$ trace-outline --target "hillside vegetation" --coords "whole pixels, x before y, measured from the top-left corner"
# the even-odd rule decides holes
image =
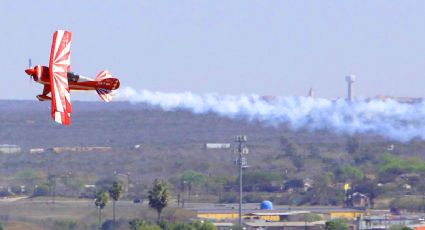
[[[17,144],[23,148],[20,154],[0,154],[0,195],[5,196],[24,194],[35,196],[57,195],[75,197],[92,197],[95,190],[108,185],[115,179],[121,179],[128,189],[123,198],[146,198],[146,189],[155,178],[166,179],[172,186],[172,196],[180,201],[237,202],[237,171],[234,164],[236,156],[231,149],[205,149],[204,144],[210,142],[231,143],[235,135],[243,134],[248,136],[248,145],[250,152],[247,158],[249,167],[245,171],[244,184],[245,202],[255,202],[268,199],[280,204],[341,205],[344,199],[343,183],[350,183],[354,191],[362,192],[370,197],[372,206],[375,199],[381,197],[395,198],[404,195],[419,195],[425,188],[425,164],[424,160],[425,142],[417,139],[407,143],[399,143],[368,134],[358,134],[351,136],[334,134],[331,129],[314,132],[304,130],[292,130],[284,126],[274,127],[241,118],[230,119],[211,114],[194,115],[185,111],[163,111],[140,104],[132,104],[124,102],[107,103],[87,102],[74,102],[71,127],[62,127],[51,120],[49,104],[32,101],[0,101],[0,144]],[[76,152],[72,151],[57,153],[47,149],[60,146],[69,147],[104,146],[113,148],[107,151]],[[29,154],[30,148],[45,148],[45,153]],[[399,207],[400,200],[391,203]],[[97,185],[94,189],[84,185]]]

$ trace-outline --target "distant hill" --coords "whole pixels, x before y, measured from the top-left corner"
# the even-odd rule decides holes
[[[127,102],[104,103],[100,102],[73,102],[73,112],[71,116],[72,121],[70,127],[64,127],[54,122],[50,116],[50,102],[0,100],[0,130],[0,144],[16,144],[26,148],[41,147],[45,148],[57,146],[83,146],[92,145],[122,147],[128,147],[137,144],[160,144],[166,146],[188,144],[202,144],[206,142],[232,142],[234,135],[243,134],[248,136],[250,144],[275,144],[284,132],[291,136],[301,136],[307,138],[311,141],[335,141],[335,135],[321,132],[319,137],[315,133],[302,132],[292,132],[284,127],[272,127],[256,122],[250,122],[241,118],[233,120],[212,114],[194,115],[185,111],[165,111],[155,108],[150,108],[142,104],[134,104]],[[306,140],[300,139],[301,143]]]
[[[329,176],[331,180],[329,186],[336,188],[345,181],[355,181],[360,185],[370,183],[375,186],[378,182],[387,183],[394,187],[394,191],[401,191],[391,183],[401,186],[405,183],[398,178],[404,174],[411,172],[422,173],[425,163],[420,162],[412,169],[405,165],[416,159],[406,161],[398,157],[415,156],[424,160],[425,152],[425,142],[421,140],[413,140],[407,143],[394,142],[372,135],[356,135],[352,137],[325,131],[292,130],[284,126],[274,127],[240,118],[231,119],[212,114],[195,115],[186,111],[165,111],[142,104],[123,102],[104,103],[74,101],[70,127],[60,126],[50,118],[50,102],[6,100],[0,100],[0,144],[13,144],[21,146],[23,150],[21,154],[0,154],[0,186],[4,187],[25,184],[34,186],[46,181],[49,175],[78,179],[80,192],[82,183],[92,184],[120,174],[127,174],[132,183],[136,186],[133,190],[142,191],[156,178],[162,178],[172,181],[175,191],[180,185],[178,179],[184,172],[191,170],[198,172],[216,181],[221,187],[214,190],[217,195],[234,187],[232,183],[236,178],[237,173],[234,163],[236,156],[231,149],[211,150],[204,148],[205,143],[215,142],[222,143],[232,143],[235,135],[247,135],[250,152],[247,158],[249,167],[247,171],[253,181],[260,180],[249,189],[255,190],[257,185],[266,190],[281,190],[286,182],[296,184],[301,180]],[[113,147],[111,151],[71,152],[29,154],[30,148],[75,147],[89,147],[91,146]],[[295,194],[304,194],[303,202],[313,204],[333,204],[333,195],[326,199],[309,200],[311,195],[300,193]],[[380,171],[378,165],[385,166],[387,171],[392,172],[389,177]],[[417,183],[413,189],[419,189],[425,182]],[[263,176],[271,181],[263,181],[256,176]],[[388,152],[392,157],[383,158]],[[283,197],[281,203],[288,202]],[[333,188],[334,192],[343,191]],[[388,163],[397,162],[396,166]],[[140,144],[140,148],[133,147]]]

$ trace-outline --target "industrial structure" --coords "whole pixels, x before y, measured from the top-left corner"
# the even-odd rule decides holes
[[[356,76],[354,75],[349,75],[345,77],[347,84],[347,100],[348,102],[352,102],[354,98],[353,85],[356,79]]]
[[[308,97],[314,97],[314,92],[313,88],[310,88],[308,92]]]

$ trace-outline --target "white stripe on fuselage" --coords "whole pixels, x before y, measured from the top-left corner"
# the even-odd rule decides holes
[[[83,86],[70,84],[69,86],[71,90],[94,90],[97,88],[95,87]]]
[[[78,74],[79,78],[77,82],[81,82],[94,81],[94,79],[91,79],[87,77],[80,75],[79,76]]]

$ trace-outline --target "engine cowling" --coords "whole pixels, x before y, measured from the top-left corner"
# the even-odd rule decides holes
[[[26,69],[25,72],[32,77],[34,81],[39,82],[49,82],[49,68],[46,66],[42,66],[38,65],[33,68]]]

